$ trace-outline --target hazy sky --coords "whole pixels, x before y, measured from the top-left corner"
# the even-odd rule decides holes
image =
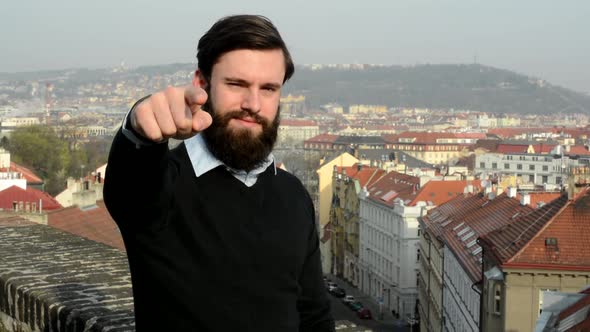
[[[258,0],[231,1],[219,0],[164,1],[146,0],[5,0],[0,8],[0,72],[10,72],[77,67],[104,67],[117,65],[123,61],[130,66],[179,62],[195,62],[196,45],[200,36],[221,16],[240,13],[253,13],[267,15],[278,27],[291,50],[296,63],[378,63],[382,64],[471,63],[475,59],[479,63],[546,79],[550,82],[590,94],[590,0],[557,1],[533,0],[446,1],[394,0],[308,0],[304,1]]]

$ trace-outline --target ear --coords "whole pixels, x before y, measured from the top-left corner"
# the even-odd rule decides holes
[[[203,89],[207,88],[208,83],[204,76],[199,69],[197,69],[193,77],[192,84],[193,86],[202,88]]]

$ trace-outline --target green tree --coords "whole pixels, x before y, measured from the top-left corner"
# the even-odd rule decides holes
[[[67,167],[70,162],[70,155],[68,152],[68,145],[66,141],[59,139],[54,130],[50,127],[39,125],[25,127],[19,128],[11,133],[8,145],[8,149],[14,162],[30,168],[38,175],[45,180],[45,190],[52,195],[54,195],[64,188],[67,175]]]

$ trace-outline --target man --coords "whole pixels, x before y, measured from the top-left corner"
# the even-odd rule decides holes
[[[200,40],[198,46],[198,67],[190,86],[168,88],[137,102],[125,119],[122,130],[117,133],[110,152],[104,190],[105,203],[120,229],[128,252],[135,303],[136,329],[140,331],[334,331],[334,324],[322,278],[318,237],[315,226],[313,205],[307,192],[295,177],[275,167],[271,151],[277,136],[279,120],[279,100],[282,86],[293,74],[294,68],[288,49],[275,27],[267,18],[241,14],[220,19]],[[177,148],[168,150],[167,138],[186,139]]]

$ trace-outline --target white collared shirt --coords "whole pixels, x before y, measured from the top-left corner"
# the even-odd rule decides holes
[[[241,170],[236,170],[231,168],[215,157],[209,150],[201,134],[198,134],[184,141],[194,172],[197,178],[218,166],[222,165],[237,179],[249,187],[253,186],[256,182],[259,175],[262,173],[272,164],[274,168],[274,174],[277,175],[276,165],[274,162],[274,157],[271,152],[262,165],[248,172]],[[156,144],[140,138],[133,132],[126,127],[127,119],[128,114],[123,121],[122,129],[122,133],[139,148],[147,145]]]

